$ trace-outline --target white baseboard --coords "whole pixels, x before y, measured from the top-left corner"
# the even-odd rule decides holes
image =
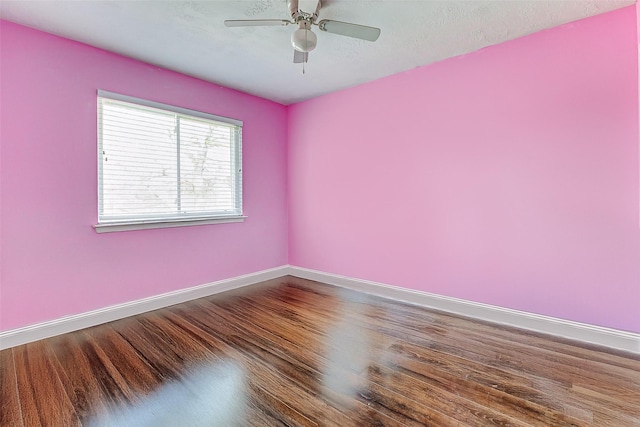
[[[290,266],[288,271],[290,275],[301,278],[321,282],[366,293],[435,309],[518,328],[524,329],[630,352],[640,354],[640,334],[592,325],[541,315],[449,297],[384,284],[371,281],[358,279],[299,267]]]
[[[278,267],[185,289],[175,291],[82,313],[3,332],[0,332],[0,350],[58,335],[113,321],[195,299],[286,276],[288,272],[288,266]]]
[[[640,354],[640,334],[602,327],[515,310],[393,286],[294,266],[281,266],[274,268],[176,291],[53,320],[3,332],[0,332],[0,350],[101,324],[199,298],[282,277],[288,275],[329,284],[387,298],[505,325]]]

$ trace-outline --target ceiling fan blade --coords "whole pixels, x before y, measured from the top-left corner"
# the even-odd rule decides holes
[[[346,36],[371,41],[376,41],[382,31],[378,28],[345,22],[330,20],[321,20],[318,24],[320,30],[327,32]]]
[[[294,55],[293,62],[296,63],[304,63],[308,62],[308,58],[309,54],[308,52],[301,52],[297,50],[294,49]]]
[[[258,19],[254,20],[225,20],[224,22],[225,26],[230,27],[237,27],[260,26],[285,26],[291,23],[291,22],[287,20],[273,19]]]

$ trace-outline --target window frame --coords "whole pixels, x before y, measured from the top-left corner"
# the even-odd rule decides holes
[[[157,102],[120,94],[103,90],[98,90],[96,99],[97,113],[97,159],[98,223],[92,226],[97,233],[158,228],[165,228],[235,222],[243,222],[246,218],[243,211],[242,142],[242,132],[243,122],[239,120]],[[205,215],[189,215],[179,216],[170,214],[145,217],[141,214],[138,218],[101,220],[103,186],[102,143],[102,123],[100,98],[130,103],[144,107],[149,107],[192,118],[209,120],[232,125],[238,128],[239,133],[234,145],[236,164],[231,167],[235,170],[235,203],[240,213]],[[179,149],[179,141],[175,149]]]

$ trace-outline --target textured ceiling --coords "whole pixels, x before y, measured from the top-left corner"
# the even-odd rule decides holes
[[[292,103],[472,51],[547,28],[633,4],[636,0],[528,0],[482,1],[324,0],[319,19],[332,19],[379,27],[383,30],[378,42],[373,43],[318,31],[318,47],[312,52],[304,76],[301,64],[292,64],[293,51],[289,40],[295,26],[276,27],[227,28],[223,24],[224,19],[288,18],[286,0],[224,1],[103,1],[21,1],[1,0],[0,7],[1,18],[85,43],[179,72],[286,104]],[[314,0],[300,0],[301,8],[306,11],[313,9]]]

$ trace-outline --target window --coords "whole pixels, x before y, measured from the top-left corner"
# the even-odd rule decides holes
[[[149,228],[244,220],[242,209],[241,144],[242,122],[208,114],[106,92],[98,91],[98,220],[97,231],[117,231],[127,229]]]

